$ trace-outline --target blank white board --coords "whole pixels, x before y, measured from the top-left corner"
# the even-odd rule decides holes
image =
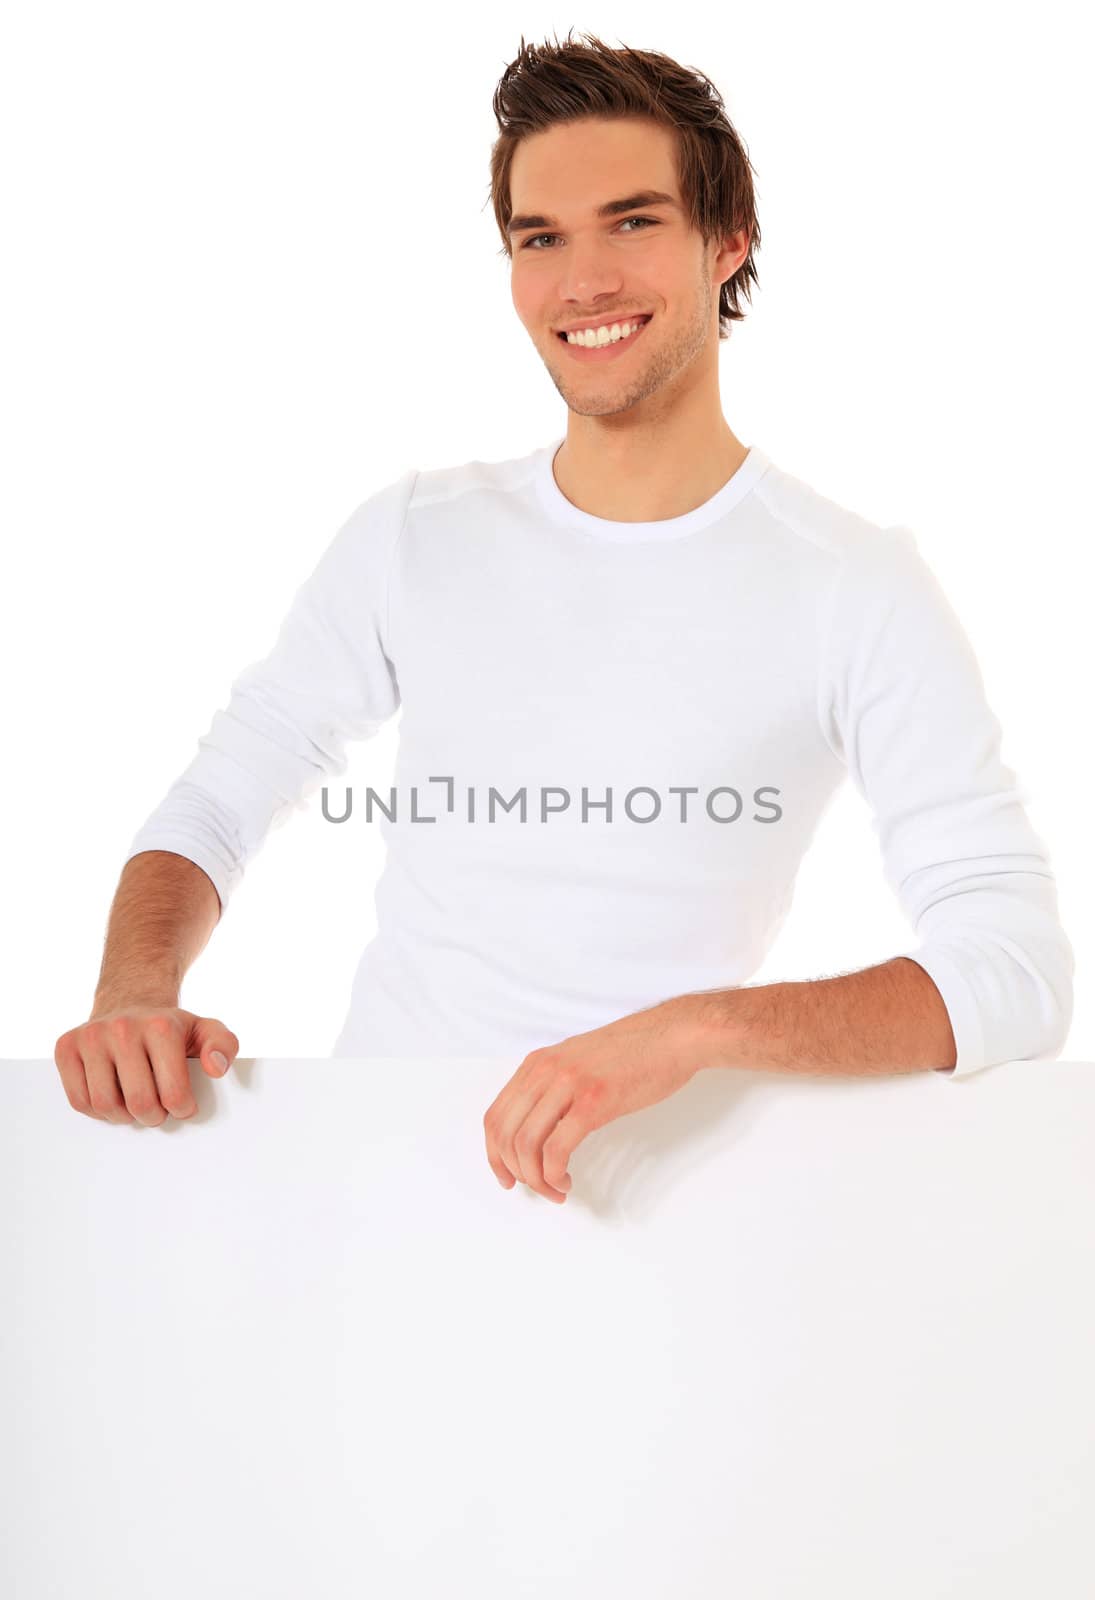
[[[782,1600],[924,1600],[1089,1600],[1094,1591],[1095,1345],[1095,1071],[1091,1062],[1011,1063],[959,1081],[928,1073],[869,1079],[705,1070],[676,1096],[595,1131],[573,1154],[571,1197],[558,1206],[520,1185],[503,1191],[486,1162],[482,1115],[520,1063],[510,1060],[270,1060],[240,1060],[216,1083],[191,1062],[199,1114],[152,1129],[99,1123],[71,1111],[52,1061],[2,1063],[3,1493],[5,1520],[0,1591],[21,1600],[209,1600],[443,1596]]]

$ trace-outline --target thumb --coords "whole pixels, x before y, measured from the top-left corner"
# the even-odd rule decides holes
[[[238,1040],[221,1022],[212,1018],[199,1018],[193,1032],[194,1044],[203,1070],[211,1077],[222,1077],[236,1056],[239,1047]]]

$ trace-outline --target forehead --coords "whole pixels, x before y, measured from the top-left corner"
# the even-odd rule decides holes
[[[514,152],[510,170],[510,201],[512,213],[578,217],[595,214],[603,202],[641,191],[659,191],[679,201],[676,136],[673,130],[643,117],[614,118],[586,118],[555,126],[522,139]]]

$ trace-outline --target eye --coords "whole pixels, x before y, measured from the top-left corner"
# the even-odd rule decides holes
[[[658,226],[657,219],[640,216],[624,218],[619,225],[621,227],[628,223],[642,222],[650,226]],[[522,245],[521,249],[528,249],[541,239],[557,237],[554,235],[545,233],[532,236]]]

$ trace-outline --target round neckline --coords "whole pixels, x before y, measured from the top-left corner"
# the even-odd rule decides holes
[[[620,521],[599,517],[576,506],[565,496],[555,480],[554,460],[566,437],[565,433],[536,452],[535,481],[541,504],[553,520],[581,530],[594,538],[621,543],[674,539],[696,531],[724,515],[744,498],[771,464],[770,459],[758,446],[750,447],[738,468],[714,495],[700,505],[678,516],[650,521]]]

